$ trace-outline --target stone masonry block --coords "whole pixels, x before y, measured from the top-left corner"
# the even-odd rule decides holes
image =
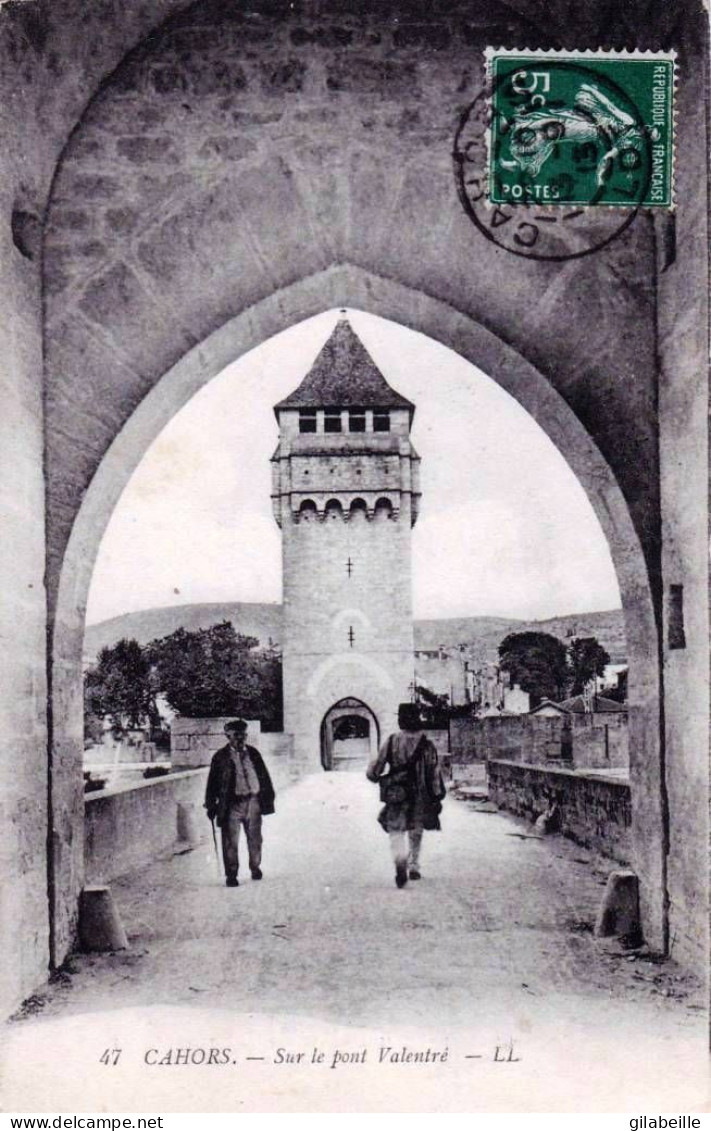
[[[224,159],[230,161],[240,160],[256,152],[257,146],[255,142],[242,137],[224,135],[222,136],[211,136],[207,138],[199,151],[198,156],[203,159]]]
[[[141,216],[137,210],[127,207],[107,209],[105,216],[105,221],[107,229],[111,232],[120,235],[130,235],[135,228]]]
[[[628,869],[610,872],[594,931],[595,937],[626,936],[633,936],[639,933],[640,928],[639,907],[639,886],[637,874]]]
[[[143,296],[140,285],[134,273],[124,263],[118,263],[98,277],[86,291],[80,305],[83,313],[91,320],[101,325],[112,323],[118,309],[134,310],[143,304]]]
[[[229,118],[232,124],[239,128],[263,127],[274,124],[282,120],[284,116],[282,109],[276,106],[272,109],[266,111],[262,110],[241,110],[239,101],[231,96],[221,101],[220,108],[226,112],[231,111]]]
[[[90,204],[98,200],[111,200],[120,195],[122,190],[119,180],[115,177],[102,174],[77,173],[64,179],[60,182],[58,195],[55,199],[55,203],[63,202],[73,207],[79,202],[85,201]]]
[[[226,35],[224,26],[198,26],[178,30],[165,35],[163,41],[165,46],[181,52],[200,54],[225,45]]]
[[[187,77],[183,69],[175,65],[163,65],[154,65],[150,70],[149,83],[155,93],[159,95],[168,96],[178,93],[184,93],[187,89]]]
[[[50,230],[52,234],[58,231],[75,233],[76,232],[83,233],[87,231],[91,225],[93,217],[86,210],[72,209],[67,208],[54,210],[52,217],[52,226]]]
[[[219,63],[204,68],[196,73],[188,73],[188,85],[192,92],[201,96],[224,92],[241,91],[245,90],[248,84],[247,75],[242,67],[233,63]]]
[[[264,44],[273,40],[274,36],[274,31],[272,27],[264,26],[244,24],[234,31],[234,39],[236,46],[246,45],[251,46]]]
[[[398,26],[393,33],[393,45],[400,48],[423,48],[427,50],[441,50],[448,47],[451,41],[451,32],[445,25],[419,24],[406,24]]]
[[[298,27],[292,30],[290,34],[291,43],[295,46],[306,46],[315,45],[327,48],[336,48],[349,46],[353,42],[354,32],[351,28],[335,26],[329,27],[318,27],[314,29],[309,29],[302,27]]]
[[[94,158],[104,153],[106,146],[104,139],[97,137],[87,137],[80,134],[68,142],[65,158],[65,162],[70,161],[78,162],[87,158]]]
[[[175,164],[178,160],[173,140],[167,136],[134,136],[119,138],[117,142],[117,154],[131,163],[142,165],[152,163],[162,163]]]
[[[306,64],[299,59],[292,58],[275,64],[263,64],[262,69],[262,75],[261,84],[263,93],[269,95],[277,95],[297,93],[302,90],[306,73]]]
[[[365,94],[377,94],[381,97],[419,97],[419,83],[415,64],[376,60],[365,56],[345,56],[328,64],[326,82],[327,90]]]
[[[124,63],[119,69],[114,80],[116,84],[116,92],[122,94],[131,94],[141,92],[146,76],[146,70],[141,60],[137,60]]]
[[[84,888],[81,893],[79,915],[79,933],[83,949],[87,951],[114,951],[128,948],[128,940],[110,889],[106,886],[92,885]]]
[[[193,802],[178,802],[176,826],[177,840],[191,847],[195,846],[200,843],[201,835],[198,828],[197,813],[197,805]]]

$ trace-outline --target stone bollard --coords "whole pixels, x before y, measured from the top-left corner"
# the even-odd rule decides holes
[[[628,869],[621,869],[610,872],[594,930],[595,937],[600,938],[638,935],[640,931],[638,877],[634,872]]]
[[[539,815],[534,824],[534,829],[537,835],[543,836],[560,831],[560,816],[557,803],[553,803],[549,808]]]
[[[198,831],[194,804],[190,803],[179,803],[177,805],[177,841],[184,846],[195,847],[201,842],[201,837]]]
[[[79,934],[82,947],[85,951],[114,951],[128,948],[128,940],[109,887],[100,885],[89,885],[82,890],[79,905]]]

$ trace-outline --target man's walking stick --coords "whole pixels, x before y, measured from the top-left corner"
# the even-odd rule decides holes
[[[210,820],[211,826],[218,870],[218,875],[221,880],[222,874],[220,856],[218,848],[214,820],[211,816]]]

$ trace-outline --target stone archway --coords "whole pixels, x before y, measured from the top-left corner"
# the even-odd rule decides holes
[[[303,5],[257,0],[249,7],[199,0],[178,13],[170,2],[161,9],[169,18],[124,58],[86,107],[56,167],[44,230],[45,450],[50,711],[51,930],[55,962],[70,946],[82,864],[78,762],[81,709],[78,673],[85,597],[97,539],[123,480],[163,422],[228,361],[307,315],[345,303],[427,333],[472,361],[515,395],[554,440],[584,485],[608,537],[619,577],[638,678],[632,687],[637,827],[650,829],[638,863],[651,942],[665,946],[665,866],[669,833],[660,721],[659,630],[662,590],[655,269],[658,232],[643,217],[602,254],[558,265],[514,258],[480,237],[459,203],[451,167],[452,142],[462,114],[483,89],[483,49],[497,25],[491,4],[479,5],[472,24],[470,2],[418,14],[369,1],[356,16],[335,2]],[[528,37],[529,26],[502,4],[508,35]],[[561,295],[568,315],[561,325]],[[569,32],[571,16],[558,16]]]
[[[455,350],[494,379],[523,405],[558,447],[584,487],[606,535],[617,572],[624,607],[630,658],[631,775],[635,837],[635,866],[641,881],[644,921],[648,941],[661,948],[664,944],[665,908],[663,792],[659,721],[660,705],[659,642],[645,558],[628,507],[613,472],[579,419],[545,377],[516,351],[461,311],[428,295],[350,265],[338,265],[295,283],[234,317],[202,343],[186,353],[149,392],[113,440],[81,502],[62,562],[57,593],[52,662],[53,679],[55,788],[60,803],[71,817],[71,836],[55,848],[53,897],[56,954],[64,952],[71,941],[82,868],[80,766],[82,745],[81,660],[85,606],[94,561],[105,526],[124,487],[148,446],[174,413],[227,364],[287,326],[327,308],[344,305],[377,314],[424,333]]]
[[[324,715],[321,725],[321,764],[325,770],[358,770],[363,769],[378,747],[380,733],[377,718],[369,707],[359,699],[347,698],[337,701]]]

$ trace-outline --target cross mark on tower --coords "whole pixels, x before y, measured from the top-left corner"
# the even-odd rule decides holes
[[[349,556],[347,561],[346,566],[348,577],[352,575],[354,564]]]
[[[355,635],[354,630],[352,625],[349,625],[348,638],[350,647],[353,648],[355,639]]]

